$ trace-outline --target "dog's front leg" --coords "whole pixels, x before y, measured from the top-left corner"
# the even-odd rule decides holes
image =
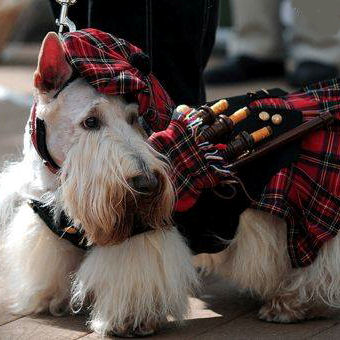
[[[71,274],[78,267],[84,253],[67,241],[61,239],[53,233],[30,207],[25,202],[18,210],[10,224],[5,226],[0,236],[0,258],[1,264],[4,268],[4,275],[2,279],[5,287],[5,294],[9,308],[13,313],[22,314],[40,313],[48,311],[55,315],[60,315],[68,310],[70,294]]]
[[[169,231],[157,231],[147,232],[133,237],[118,245],[102,247],[94,247],[80,267],[74,283],[72,300],[74,308],[81,307],[87,297],[91,298],[92,306],[90,326],[93,330],[102,335],[112,333],[123,336],[140,335],[150,334],[170,316],[178,320],[182,319],[187,310],[188,304],[188,296],[197,285],[196,273],[191,263],[191,254],[183,240],[175,228]]]

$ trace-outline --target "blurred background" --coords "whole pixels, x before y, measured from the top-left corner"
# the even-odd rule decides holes
[[[215,47],[205,74],[208,99],[237,95],[261,88],[280,87],[291,91],[302,83],[315,79],[337,76],[340,63],[340,45],[339,40],[340,6],[333,0],[255,0],[220,0],[220,22],[216,37]],[[32,100],[32,77],[36,64],[41,41],[47,32],[56,29],[49,1],[45,0],[0,0],[0,161],[7,159],[14,153],[18,154],[22,144],[22,134]]]
[[[0,164],[4,161],[12,158],[14,154],[19,156],[22,146],[22,138],[25,124],[29,114],[29,109],[32,102],[33,85],[32,81],[41,42],[47,31],[55,29],[54,21],[48,0],[0,0],[0,114]]]

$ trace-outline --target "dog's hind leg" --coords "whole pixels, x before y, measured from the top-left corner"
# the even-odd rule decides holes
[[[308,319],[328,316],[339,310],[340,306],[340,235],[325,243],[321,249],[318,256],[312,264],[304,268],[292,269],[287,277],[282,281],[277,294],[262,307],[259,313],[259,317],[267,321],[282,322],[295,322],[304,319]]]
[[[216,255],[209,261],[204,261],[213,266],[213,270],[235,283],[242,290],[248,291],[265,302],[259,313],[260,318],[267,321],[287,323],[328,315],[335,308],[340,308],[340,237],[338,236],[324,244],[314,263],[307,267],[294,269],[291,265],[287,249],[286,225],[284,221],[265,213],[249,209],[241,215],[237,235],[226,250]]]
[[[254,296],[259,298],[264,302],[264,306],[260,309],[259,317],[267,321],[280,322],[286,323],[299,321],[305,319],[306,313],[306,308],[297,291],[293,290],[288,292],[284,290],[283,283],[289,281],[293,270],[291,266],[287,248],[287,234],[286,223],[282,220],[270,214],[251,209],[247,209],[240,217],[240,222],[236,236],[227,250],[224,255],[226,260],[220,267],[223,274],[231,279],[242,289],[246,291],[250,291]]]
[[[212,255],[210,263],[206,258],[209,255],[205,255],[200,259],[200,264],[209,263],[213,270],[228,280],[234,282],[239,289],[250,292],[255,296],[266,302],[259,315],[263,319],[270,321],[285,322],[290,322],[302,319],[305,315],[305,309],[300,301],[296,292],[283,292],[280,288],[281,284],[289,277],[292,271],[287,251],[286,240],[286,227],[285,222],[271,215],[254,210],[248,209],[240,216],[240,223],[235,238],[230,243],[227,249],[220,253]]]
[[[265,299],[267,296],[271,296],[290,269],[289,257],[286,248],[286,229],[285,222],[269,214],[250,209],[247,209],[240,217],[240,221],[235,238],[231,240],[226,250],[216,254],[211,255],[205,254],[200,255],[194,260],[195,266],[201,266],[209,265],[208,271],[213,271],[227,279],[234,282],[242,290],[249,291],[255,295]]]
[[[110,333],[123,336],[139,336],[151,334],[170,316],[177,320],[182,319],[187,310],[188,304],[188,296],[197,284],[196,273],[191,263],[191,255],[185,243],[177,231],[177,229],[166,231],[157,231],[147,232],[133,237],[117,245],[93,248],[85,259],[76,275],[76,280],[73,292],[73,304],[80,307],[88,295],[93,298],[90,325],[93,330],[102,335]]]
[[[48,229],[44,223],[25,202],[18,210],[10,224],[6,226],[2,234],[0,252],[2,264],[4,268],[4,281],[6,294],[11,311],[20,314],[27,314],[48,311],[55,315],[62,314],[68,306],[70,287],[70,274],[77,268],[82,257],[82,252],[67,241],[60,239]]]

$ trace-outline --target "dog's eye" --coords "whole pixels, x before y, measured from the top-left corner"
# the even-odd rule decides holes
[[[98,118],[96,117],[88,117],[88,118],[84,120],[82,124],[83,128],[88,129],[99,129],[100,127],[100,122]]]

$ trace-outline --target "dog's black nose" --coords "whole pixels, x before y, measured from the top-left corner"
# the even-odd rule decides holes
[[[151,173],[150,173],[146,175],[139,175],[132,178],[131,179],[131,184],[132,188],[141,193],[148,194],[155,192],[158,187],[159,183],[157,176]]]

